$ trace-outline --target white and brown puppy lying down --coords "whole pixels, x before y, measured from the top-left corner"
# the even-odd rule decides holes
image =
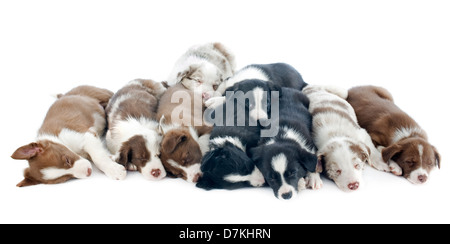
[[[137,79],[130,82],[113,96],[106,110],[108,121],[109,129],[106,136],[106,142],[110,152],[114,154],[114,160],[125,167],[129,170],[138,170],[147,180],[160,180],[166,176],[166,172],[159,157],[162,135],[158,132],[159,124],[156,118],[156,112],[158,104],[158,100],[166,90],[161,83],[150,80]]]
[[[178,59],[173,69],[168,78],[167,83],[168,86],[173,86],[179,83],[183,84],[186,88],[201,96],[205,101],[214,96],[221,96],[221,93],[215,92],[220,84],[229,77],[233,76],[235,68],[235,60],[234,55],[222,44],[217,42],[215,43],[209,43],[202,45],[197,45],[192,47]]]
[[[110,154],[103,145],[101,138],[105,130],[106,121],[104,108],[107,104],[113,93],[107,90],[89,86],[80,86],[63,95],[59,95],[57,100],[50,108],[38,133],[36,141],[20,148],[15,151],[11,158],[17,159],[28,160],[29,166],[24,173],[24,180],[16,185],[20,187],[39,184],[52,184],[61,183],[73,178],[88,178],[92,172],[90,160],[111,179],[124,179],[126,175],[125,168],[110,159]]]
[[[362,171],[366,163],[380,170],[389,171],[387,165],[382,161],[381,156],[374,146],[367,132],[358,125],[357,119],[354,110],[346,100],[348,91],[334,87],[326,87],[309,85],[302,90],[308,97],[310,101],[309,110],[312,116],[313,125],[312,123],[313,138],[318,150],[318,156],[322,163],[324,169],[325,175],[334,181],[341,190],[348,191],[353,191],[358,189],[362,182]]]
[[[160,158],[169,176],[178,177],[182,178],[190,182],[197,182],[201,174],[200,165],[203,154],[208,150],[209,135],[212,128],[204,123],[203,118],[204,108],[201,95],[196,94],[179,83],[167,89],[160,100],[157,115],[158,120],[160,120],[160,129],[163,134],[160,152]]]
[[[372,86],[362,86],[353,88],[349,90],[347,100],[354,108],[360,125],[367,130],[371,137],[373,142],[381,151],[383,159],[390,166],[393,173],[397,175],[402,175],[411,182],[415,184],[421,184],[427,181],[431,170],[435,168],[436,166],[440,168],[440,155],[435,147],[428,142],[427,135],[423,129],[408,115],[398,107],[394,103],[392,95],[384,88]]]

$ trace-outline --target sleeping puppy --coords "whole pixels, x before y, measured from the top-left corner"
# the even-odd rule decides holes
[[[114,160],[129,170],[138,170],[147,180],[160,180],[166,176],[166,172],[159,157],[161,139],[162,137],[158,131],[158,122],[156,119],[156,111],[159,98],[166,90],[161,83],[150,80],[137,79],[130,82],[113,96],[106,110],[109,127],[106,137],[106,142],[111,153],[115,155]]]
[[[264,177],[251,159],[247,154],[250,149],[256,146],[260,138],[261,130],[261,126],[254,117],[249,116],[251,105],[256,100],[251,91],[256,88],[268,91],[269,87],[267,82],[256,80],[246,80],[232,86],[229,91],[239,90],[240,92],[248,94],[248,98],[244,97],[237,98],[233,96],[228,96],[226,103],[220,105],[214,109],[208,109],[206,112],[212,113],[211,117],[214,117],[214,127],[211,133],[209,144],[210,150],[203,158],[201,168],[203,175],[198,182],[197,187],[209,190],[212,189],[235,189],[245,187],[258,187],[264,184]]]
[[[313,119],[312,129],[314,142],[318,149],[318,156],[322,163],[326,176],[333,180],[342,191],[352,191],[357,190],[362,182],[362,171],[366,163],[380,170],[390,171],[386,164],[382,162],[381,156],[374,146],[367,132],[358,125],[357,119],[354,110],[346,100],[347,96],[347,90],[331,87],[313,86],[309,85],[302,90],[308,96],[310,103],[309,110]]]
[[[203,105],[201,96],[197,95],[192,91],[187,89],[181,84],[177,84],[167,89],[167,90],[162,96],[159,103],[157,115],[157,119],[160,121],[159,125],[160,130],[163,135],[160,151],[160,158],[169,176],[182,178],[190,182],[197,182],[201,174],[200,166],[202,155],[207,152],[209,136],[212,128],[204,123],[203,118]]]
[[[192,47],[183,55],[179,58],[168,78],[167,83],[169,87],[179,83],[183,84],[188,89],[202,96],[205,101],[216,94],[220,96],[215,91],[222,82],[234,74],[235,64],[235,57],[223,44],[215,42],[217,43],[209,43],[202,45],[197,45]]]
[[[373,142],[381,151],[383,159],[390,166],[393,173],[397,175],[402,175],[407,179],[414,184],[421,184],[426,182],[432,169],[436,167],[440,168],[440,162],[441,158],[436,148],[429,143],[425,131],[408,115],[398,107],[394,103],[392,95],[384,88],[372,86],[363,86],[349,89],[347,101],[354,107],[360,125],[367,130],[371,137]]]
[[[287,88],[282,88],[282,96],[279,102],[279,129],[278,135],[272,138],[262,138],[259,146],[250,150],[253,160],[264,176],[266,181],[273,190],[276,197],[280,199],[288,200],[294,197],[298,191],[305,188],[305,177],[309,176],[309,184],[316,189],[320,188],[322,183],[318,174],[322,171],[322,167],[316,155],[316,148],[313,141],[311,132],[312,120],[311,116],[308,110],[309,102],[308,98],[298,90]],[[272,106],[278,106],[278,105],[273,103]]]
[[[290,65],[285,63],[275,63],[271,64],[255,64],[249,65],[236,72],[236,74],[219,85],[217,92],[225,95],[225,90],[244,80],[253,79],[264,81],[270,81],[275,84],[281,87],[287,87],[295,89],[301,90],[307,85],[298,71]],[[206,101],[205,104],[208,107],[215,107],[221,104],[225,101],[225,97],[216,96]]]

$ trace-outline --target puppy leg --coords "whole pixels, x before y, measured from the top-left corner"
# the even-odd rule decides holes
[[[321,181],[320,174],[318,173],[314,173],[308,172],[305,181],[306,179],[306,187],[310,188],[314,190],[316,190],[322,188],[323,184],[322,179]]]
[[[90,157],[94,164],[111,179],[122,180],[126,177],[126,169],[121,165],[112,160],[111,156],[107,150],[103,145],[101,139],[90,133],[86,133],[85,137],[85,141],[84,150]]]

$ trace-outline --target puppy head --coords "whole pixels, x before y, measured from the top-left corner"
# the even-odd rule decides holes
[[[324,168],[325,175],[336,183],[340,189],[347,192],[357,190],[362,182],[362,171],[366,163],[369,163],[369,149],[361,142],[355,142],[347,140],[335,140],[331,142],[318,152],[318,157]]]
[[[126,168],[130,170],[138,170],[146,179],[151,180],[160,180],[166,176],[166,172],[159,157],[159,152],[160,136],[155,135],[151,138],[146,138],[141,135],[137,135],[132,137],[127,141],[123,143],[119,151],[117,162],[122,165]]]
[[[307,171],[314,172],[317,164],[317,157],[314,155],[300,155],[298,148],[292,148],[282,145],[270,144],[272,145],[264,145],[251,149],[250,152],[255,163],[262,173],[266,181],[273,190],[275,195],[278,199],[287,200],[295,197],[298,191],[299,180],[306,177]],[[313,166],[307,169],[303,166],[309,166]]]
[[[222,74],[218,68],[214,65],[210,63],[206,62],[201,64],[193,64],[188,67],[183,71],[179,72],[177,77],[178,81],[182,83],[186,88],[197,93],[198,94],[202,94],[202,97],[206,100],[213,96],[219,85],[223,82],[223,78]]]
[[[182,178],[190,182],[197,182],[201,175],[200,166],[202,155],[198,142],[191,133],[189,128],[185,127],[180,127],[171,130],[165,133],[162,139],[160,153],[161,151],[161,160],[163,164],[170,176]]]
[[[223,147],[213,149],[206,154],[203,159],[201,169],[203,173],[197,184],[197,187],[205,189],[234,189],[253,186],[260,186],[264,184],[264,178],[247,154],[235,146],[227,142]]]
[[[403,139],[382,150],[383,161],[387,162],[391,160],[395,161],[402,169],[404,177],[414,184],[421,184],[426,182],[431,171],[436,167],[440,168],[440,162],[441,158],[436,148],[428,143],[427,141],[417,137]]]
[[[31,143],[21,147],[16,150],[11,157],[18,160],[28,160],[29,166],[24,173],[24,179],[16,185],[19,187],[41,184],[52,184],[61,183],[73,178],[86,178],[91,175],[92,169],[90,162],[74,153],[63,145],[46,140],[35,143]]]

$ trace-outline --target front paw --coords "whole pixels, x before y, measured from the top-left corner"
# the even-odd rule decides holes
[[[308,173],[308,175],[306,178],[306,186],[314,190],[318,190],[318,189],[322,188],[323,184],[323,182],[320,177],[320,174],[318,173]]]
[[[389,166],[390,170],[393,174],[397,176],[401,176],[403,174],[402,169],[398,164],[391,160],[389,162]]]
[[[107,177],[108,177],[114,180],[121,180],[125,179],[127,172],[124,166],[114,162],[111,162],[103,171]]]

